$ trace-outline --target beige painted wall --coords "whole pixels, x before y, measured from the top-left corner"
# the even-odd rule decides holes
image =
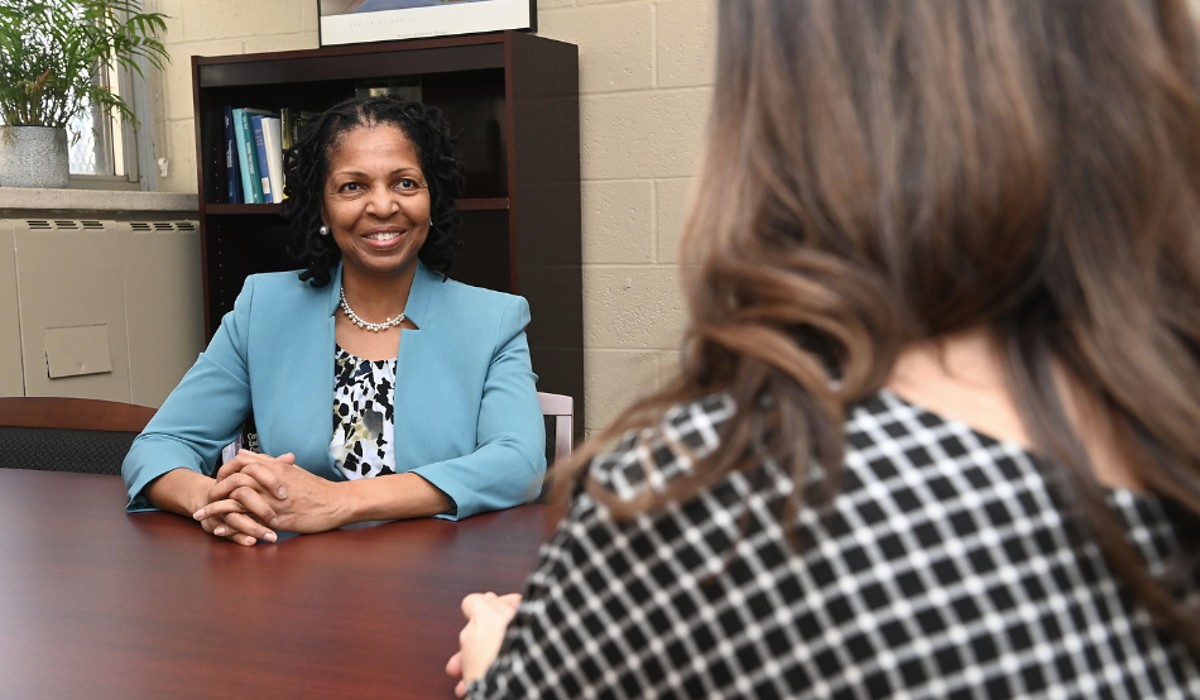
[[[684,204],[698,160],[711,85],[716,0],[538,0],[539,35],[578,44],[580,56],[585,333],[587,430],[602,428],[635,395],[662,380],[674,369],[684,310],[676,279],[676,248]],[[157,0],[157,9],[171,16],[165,40],[174,60],[165,77],[162,110],[166,128],[160,130],[170,162],[169,176],[160,181],[160,189],[181,192],[196,191],[190,57],[308,48],[318,46],[317,0]]]

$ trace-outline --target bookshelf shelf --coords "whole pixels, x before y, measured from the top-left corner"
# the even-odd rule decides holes
[[[280,205],[276,204],[243,204],[213,203],[207,205],[208,215],[254,215],[279,216]]]
[[[419,89],[422,101],[442,108],[457,136],[456,147],[466,169],[467,189],[458,203],[462,244],[451,277],[467,283],[520,294],[529,300],[533,315],[529,336],[534,369],[539,375],[539,389],[578,397],[576,426],[582,426],[583,354],[579,163],[578,71],[577,46],[521,32],[498,33],[331,47],[309,50],[192,58],[196,134],[202,271],[206,332],[211,336],[250,273],[297,268],[285,251],[292,237],[277,204],[229,203],[223,115],[226,107],[320,111],[363,90],[400,84]]]

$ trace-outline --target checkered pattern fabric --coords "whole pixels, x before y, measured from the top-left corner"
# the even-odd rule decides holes
[[[791,550],[780,516],[795,483],[770,459],[754,470],[731,474],[698,497],[634,519],[619,521],[581,489],[553,539],[545,545],[497,661],[470,689],[472,698],[1145,698],[1200,698],[1200,665],[1179,642],[1155,628],[1093,545],[1073,542],[1034,457],[1013,443],[998,441],[905,402],[886,390],[855,409],[846,425],[846,481],[827,518],[802,509],[794,518],[805,547]],[[624,500],[665,485],[718,447],[717,428],[735,411],[731,400],[719,394],[672,410],[660,428],[627,436],[619,449],[594,461],[588,478]],[[1157,569],[1180,546],[1183,523],[1172,523],[1158,498],[1114,490],[1109,503],[1124,520],[1131,540]]]

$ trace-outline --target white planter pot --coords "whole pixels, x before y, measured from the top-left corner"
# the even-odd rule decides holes
[[[66,130],[61,128],[34,126],[1,126],[0,131],[0,186],[9,187],[44,188],[63,188],[69,184],[69,159]]]

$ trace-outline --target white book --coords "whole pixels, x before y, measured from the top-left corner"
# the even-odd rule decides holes
[[[281,120],[277,117],[263,117],[262,121],[264,144],[267,157],[267,175],[270,185],[271,199],[272,203],[280,203],[284,200],[283,185],[283,165],[281,131]]]

